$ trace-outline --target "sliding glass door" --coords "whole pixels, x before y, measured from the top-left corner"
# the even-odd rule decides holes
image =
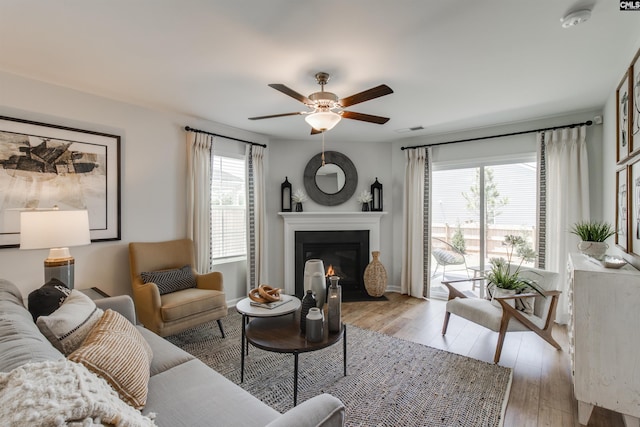
[[[444,278],[452,280],[483,275],[492,257],[506,257],[506,250],[502,243],[506,235],[522,236],[532,248],[536,248],[537,204],[537,166],[535,161],[519,161],[486,162],[482,164],[449,166],[435,165],[432,177],[432,207],[431,296],[446,298],[448,294],[441,282]],[[482,288],[469,285],[467,291],[480,295]]]

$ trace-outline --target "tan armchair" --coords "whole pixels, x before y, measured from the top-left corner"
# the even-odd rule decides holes
[[[193,241],[188,239],[160,242],[133,242],[129,244],[129,251],[131,282],[137,317],[146,328],[163,337],[175,334],[192,327],[216,319],[223,339],[225,335],[220,319],[227,315],[227,308],[223,285],[223,277],[219,271],[200,275],[193,271],[196,279],[196,287],[177,291],[161,295],[156,283],[143,283],[141,273],[180,268],[186,265],[194,266],[195,262]]]

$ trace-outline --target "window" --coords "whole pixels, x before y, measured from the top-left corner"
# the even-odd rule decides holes
[[[246,202],[245,179],[245,160],[241,157],[232,157],[228,155],[214,155],[212,162],[211,207],[211,241],[212,248],[211,252],[213,261],[223,261],[238,257],[246,257]]]
[[[470,274],[475,276],[489,266],[489,260],[494,257],[505,257],[505,248],[501,245],[505,235],[511,234],[523,237],[529,244],[532,249],[536,249],[537,231],[537,163],[533,161],[489,163],[477,166],[452,168],[435,170],[432,175],[432,236],[451,245],[464,254],[466,264],[448,266],[436,260],[432,264],[431,295],[435,297],[446,297],[447,293],[441,284],[445,273],[448,280],[466,278]]]

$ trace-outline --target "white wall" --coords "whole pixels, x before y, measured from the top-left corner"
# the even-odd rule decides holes
[[[89,246],[71,248],[76,260],[76,282],[78,287],[98,286],[112,294],[130,293],[127,243],[133,241],[158,241],[186,236],[185,199],[186,152],[183,127],[187,125],[234,137],[268,144],[267,154],[267,203],[268,283],[278,287],[283,281],[283,224],[280,215],[280,185],[287,175],[294,189],[303,188],[303,171],[309,159],[321,151],[321,141],[269,141],[263,136],[178,114],[151,110],[0,72],[0,115],[108,133],[121,135],[121,173],[122,241],[98,242]],[[329,132],[326,136],[326,150],[338,151],[348,156],[357,168],[359,181],[353,198],[342,205],[331,207],[321,206],[310,200],[303,205],[307,211],[360,211],[356,198],[363,189],[369,189],[376,177],[384,186],[384,210],[388,212],[381,221],[381,260],[390,276],[389,290],[399,290],[402,259],[402,205],[405,155],[400,146],[440,142],[559,125],[591,119],[601,111],[590,111],[566,116],[452,134],[413,138],[387,143],[376,143],[333,141]],[[23,251],[16,249],[0,249],[0,276],[16,283],[25,295],[42,284],[45,250]],[[592,197],[592,216],[596,218],[603,216],[602,206],[615,206],[608,200],[613,192],[608,192],[603,205],[602,188],[613,188],[611,173],[605,172],[607,179],[603,181],[603,172],[600,160],[602,152],[602,126],[592,126],[588,132]],[[493,141],[487,141],[459,144],[447,151],[458,156],[486,156],[491,145],[500,152],[510,151],[514,146],[507,138]],[[244,296],[246,274],[241,264],[217,267],[224,274],[229,300]],[[605,130],[611,116],[607,109],[605,113]],[[607,146],[616,144],[606,139]]]
[[[265,137],[182,115],[151,110],[0,72],[0,115],[112,134],[121,135],[121,209],[122,241],[98,242],[88,246],[71,248],[72,255],[76,258],[76,288],[98,286],[112,295],[130,293],[129,266],[127,244],[132,241],[158,241],[186,237],[185,205],[186,201],[186,170],[185,125],[238,138],[264,143],[268,142]],[[17,284],[25,297],[32,290],[43,284],[43,261],[47,255],[47,250],[24,251],[17,249],[0,249],[0,276]],[[244,294],[245,274],[236,274],[238,267],[232,265],[223,267],[230,272],[224,276],[229,295]]]

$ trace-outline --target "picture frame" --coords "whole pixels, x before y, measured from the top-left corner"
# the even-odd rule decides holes
[[[629,167],[626,166],[616,171],[616,225],[615,244],[622,250],[628,252],[629,242],[629,190]]]
[[[20,242],[20,212],[35,209],[50,209],[56,207],[62,210],[74,210],[87,209],[89,216],[91,242],[121,240],[120,173],[120,136],[8,117],[0,116],[0,248],[18,247]]]
[[[632,150],[630,146],[630,124],[629,115],[631,102],[630,95],[631,80],[630,77],[630,69],[628,69],[616,90],[616,129],[617,133],[616,160],[617,164],[624,162],[631,154]]]
[[[628,215],[629,221],[629,228],[628,248],[627,252],[640,256],[640,159],[637,159],[629,165],[628,176],[629,174],[629,191],[631,192],[629,200],[629,211]]]
[[[629,119],[630,133],[630,150],[632,155],[639,151],[640,151],[640,48],[634,58],[631,66],[629,70],[630,78],[630,115]]]

